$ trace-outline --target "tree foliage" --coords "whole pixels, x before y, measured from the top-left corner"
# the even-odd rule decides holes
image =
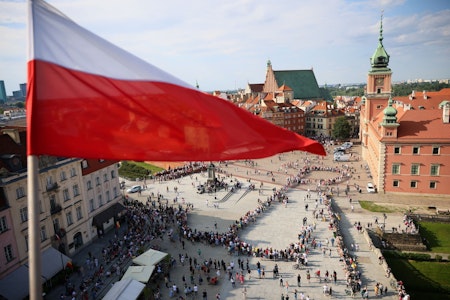
[[[348,139],[350,137],[351,127],[349,123],[346,118],[342,116],[337,118],[333,128],[332,133],[333,137],[340,140]]]

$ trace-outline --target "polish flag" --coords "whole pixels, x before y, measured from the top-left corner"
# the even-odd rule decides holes
[[[212,161],[267,157],[277,153],[295,150],[302,150],[325,156],[325,151],[321,144],[274,125],[242,109],[227,101],[199,91],[171,75],[127,52],[81,27],[53,7],[41,0],[29,1],[29,37],[28,86],[27,97],[28,155],[50,155],[68,157],[164,161]]]

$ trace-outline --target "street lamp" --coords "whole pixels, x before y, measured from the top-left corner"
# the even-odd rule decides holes
[[[383,215],[384,220],[383,225],[383,232],[385,232],[385,225],[387,217],[387,216],[384,212]]]

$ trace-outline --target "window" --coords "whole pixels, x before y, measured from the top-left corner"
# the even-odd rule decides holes
[[[411,175],[419,175],[419,164],[412,164],[411,167]]]
[[[73,213],[70,212],[66,213],[66,218],[68,226],[72,225],[73,223],[72,214]]]
[[[111,201],[110,192],[108,191],[106,191],[106,196],[107,202],[110,202]]]
[[[399,146],[395,147],[394,148],[394,154],[401,154],[401,147],[397,147]]]
[[[103,204],[103,202],[102,195],[98,195],[98,200],[99,206],[100,208]]]
[[[2,216],[0,219],[0,233],[2,233],[8,230],[7,221],[6,216]]]
[[[53,180],[52,176],[48,176],[50,177],[47,177],[47,186],[53,186],[54,183]]]
[[[65,171],[63,171],[60,173],[60,177],[61,181],[63,181],[67,180],[67,177]]]
[[[4,247],[4,249],[5,257],[7,262],[9,262],[13,260],[14,259],[13,254],[13,252],[12,245],[10,244]]]
[[[76,210],[77,220],[78,220],[82,219],[83,215],[82,217],[82,210],[80,206],[76,208]]]
[[[57,219],[56,217],[53,221],[53,225],[55,234],[58,234],[60,230],[60,225],[58,217]]]
[[[108,181],[108,174],[104,174],[103,176],[104,178],[104,182]]]
[[[415,155],[418,155],[420,151],[419,152],[420,147],[416,146],[415,145],[412,149],[412,153]]]
[[[400,174],[400,164],[396,163],[392,165],[392,174]]]
[[[23,187],[19,187],[16,189],[16,193],[17,199],[19,199],[25,197],[25,189]]]
[[[96,177],[96,185],[99,186],[100,184],[100,178],[98,177]]]
[[[85,160],[83,160],[82,163],[82,168],[84,169],[88,168],[88,162]]]
[[[440,147],[438,146],[434,146],[432,149],[432,154],[435,155],[439,155],[440,151]]]
[[[393,180],[393,187],[399,187],[399,180]]]
[[[25,246],[27,253],[29,249],[29,242],[28,235],[26,235],[27,236],[24,236],[25,242]]]
[[[437,187],[437,182],[435,181],[430,181],[429,188],[432,189],[436,189]]]
[[[40,234],[41,232],[41,242],[45,241],[47,239],[47,235],[45,226],[42,226],[41,229]]]
[[[94,203],[94,199],[90,199],[89,202],[90,212],[94,211],[95,209]]]
[[[410,187],[413,188],[417,188],[418,184],[417,181],[411,181],[410,183]]]
[[[56,209],[56,205],[57,205],[56,201],[56,197],[53,193],[52,196],[51,194],[49,198],[50,202],[50,207],[51,211],[57,210]]]
[[[91,190],[92,188],[92,184],[91,180],[88,180],[87,183],[87,190]]]
[[[76,169],[74,168],[72,168],[70,172],[71,177],[75,177],[77,174],[76,173]]]
[[[75,198],[77,196],[80,195],[80,192],[77,184],[75,185],[73,185],[73,192]]]
[[[113,187],[113,190],[114,198],[118,197],[118,191],[117,187]]]
[[[66,201],[70,200],[69,190],[68,189],[64,189],[63,192],[63,197],[64,201]]]
[[[20,209],[20,214],[21,220],[22,222],[26,222],[28,221],[27,208],[28,207],[24,207]]]
[[[438,164],[432,164],[430,170],[430,175],[433,176],[438,176],[439,174],[439,169],[440,165]]]
[[[112,179],[116,178],[115,170],[112,170],[111,173],[111,177]]]

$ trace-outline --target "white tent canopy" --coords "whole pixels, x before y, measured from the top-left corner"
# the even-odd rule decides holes
[[[137,257],[133,259],[133,263],[142,266],[150,266],[155,265],[168,255],[168,253],[163,252],[152,249],[151,249]]]
[[[123,279],[115,283],[105,296],[104,295],[103,300],[134,300],[138,298],[145,286],[146,285],[130,278],[126,278],[128,279]]]
[[[122,278],[122,280],[128,278],[130,278],[138,281],[143,283],[147,283],[150,279],[151,276],[155,268],[155,266],[130,266],[125,273]]]

